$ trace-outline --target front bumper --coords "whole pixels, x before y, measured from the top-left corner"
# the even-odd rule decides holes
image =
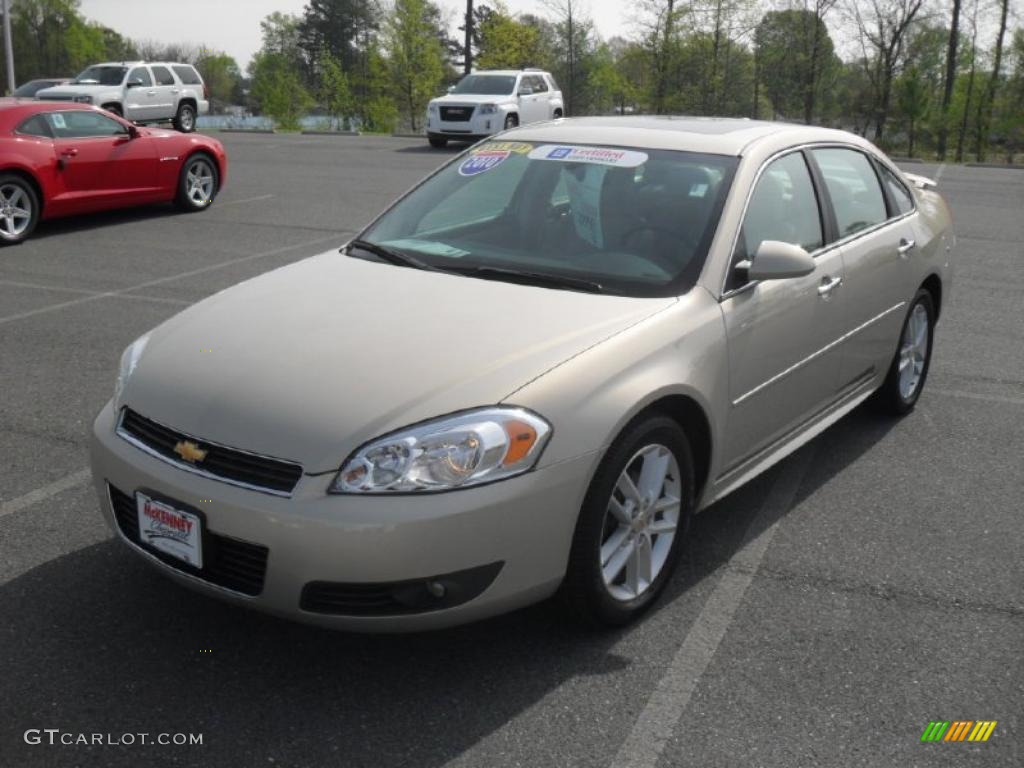
[[[433,629],[477,620],[544,599],[556,590],[564,574],[576,520],[596,456],[592,454],[491,485],[440,494],[366,497],[326,495],[332,475],[303,475],[290,498],[272,496],[192,474],[145,453],[117,435],[113,407],[109,402],[95,421],[91,452],[93,476],[104,518],[118,536],[153,565],[186,586],[225,600],[295,620],[354,631],[383,632]],[[268,548],[261,592],[253,597],[192,575],[133,543],[117,523],[111,503],[110,487],[132,497],[137,489],[160,495],[203,513],[206,532]],[[491,580],[479,595],[459,605],[392,615],[341,615],[303,608],[303,590],[316,583],[362,585],[371,591],[375,585],[414,581],[466,571]],[[477,570],[501,562],[496,574]]]
[[[502,110],[482,116],[476,108],[471,119],[467,121],[446,121],[441,119],[440,114],[428,114],[426,129],[428,135],[458,140],[477,140],[494,134],[504,129],[505,114]]]

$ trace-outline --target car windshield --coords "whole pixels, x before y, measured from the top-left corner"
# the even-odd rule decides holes
[[[507,95],[512,93],[515,85],[516,77],[512,75],[467,75],[450,91],[454,94],[501,95]]]
[[[591,290],[633,296],[678,296],[693,287],[705,259],[737,162],[736,157],[654,149],[503,141],[490,141],[478,145],[446,166],[390,209],[362,235],[350,253],[365,258],[366,248],[357,247],[360,240],[382,260],[435,269],[475,276],[572,288],[587,284]]]
[[[127,67],[117,66],[92,66],[80,73],[72,83],[77,84],[121,85],[127,71]]]

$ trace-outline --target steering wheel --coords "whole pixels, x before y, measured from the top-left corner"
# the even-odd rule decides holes
[[[648,224],[643,224],[629,230],[621,236],[621,241],[625,246],[632,237],[638,233],[646,231],[665,237],[671,242],[677,242],[688,247],[691,254],[695,251],[698,243],[693,234],[689,232],[681,232],[664,227]],[[679,261],[666,257],[657,251],[643,254],[648,260],[656,261],[671,271],[679,269]]]

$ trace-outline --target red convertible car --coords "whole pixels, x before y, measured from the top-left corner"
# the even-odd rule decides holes
[[[212,203],[227,174],[227,157],[219,141],[197,134],[183,134],[168,130],[138,127],[99,108],[77,103],[40,102],[0,98],[0,244],[20,243],[31,234],[40,220],[110,209],[173,201],[186,211],[201,211]]]

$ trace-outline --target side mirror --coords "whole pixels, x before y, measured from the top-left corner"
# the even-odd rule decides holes
[[[737,268],[746,268],[748,280],[770,280],[791,278],[804,276],[814,272],[816,265],[812,256],[800,246],[779,241],[766,240],[760,244],[752,260],[738,264]]]
[[[139,137],[140,133],[138,129],[135,125],[127,125],[127,134],[130,139],[135,139]]]
[[[144,84],[141,78],[133,78],[127,81],[126,86],[128,88],[142,87]]]
[[[532,86],[525,85],[520,87],[518,94],[520,96],[525,96],[532,95],[534,92]]]

